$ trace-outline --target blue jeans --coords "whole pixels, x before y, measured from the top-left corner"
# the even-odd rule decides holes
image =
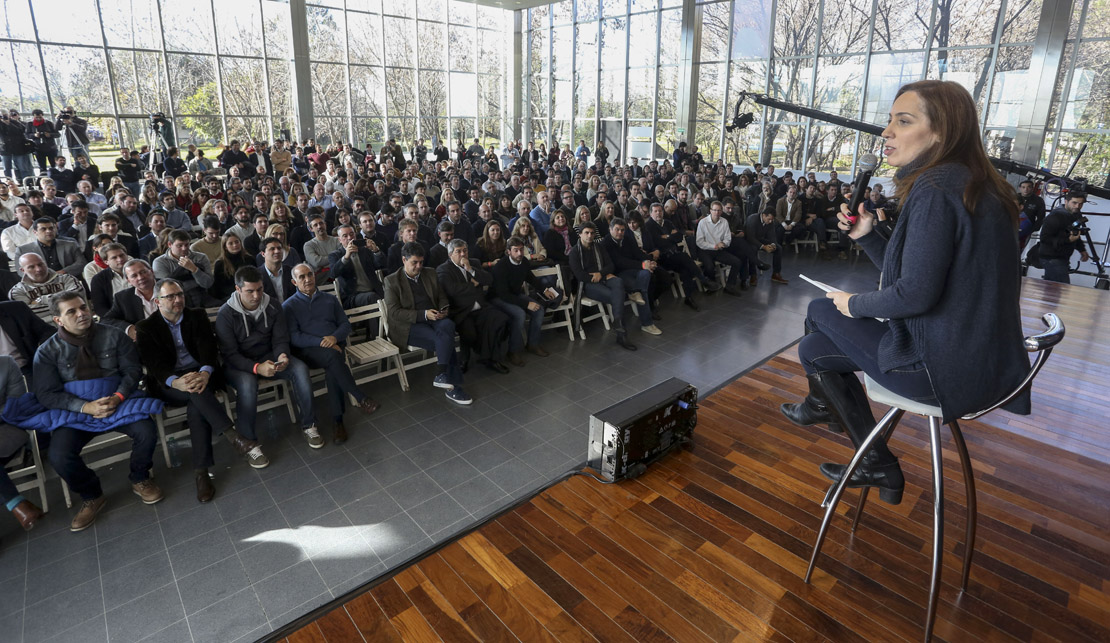
[[[863,371],[883,387],[899,395],[926,404],[939,405],[924,363],[920,362],[884,372],[880,369],[877,359],[880,341],[890,331],[887,323],[871,318],[851,318],[840,314],[831,298],[810,301],[806,325],[814,331],[802,338],[798,349],[799,357],[807,374],[819,371],[832,371],[840,373]]]
[[[24,154],[14,155],[2,154],[0,158],[3,162],[5,176],[12,176],[13,166],[15,170],[14,178],[20,184],[24,177],[33,176],[33,171],[31,163],[31,156]]]
[[[227,416],[225,409],[216,396],[215,390],[211,387],[206,387],[202,393],[188,393],[171,388],[164,388],[162,395],[167,404],[177,406],[185,406],[187,410],[187,423],[190,434],[193,468],[198,469],[214,466],[212,442],[212,433],[222,433],[233,426],[232,420]]]
[[[361,402],[367,396],[359,390],[352,374],[344,359],[344,353],[331,348],[318,347],[295,348],[298,357],[310,368],[322,368],[325,373],[325,380],[328,390],[328,399],[331,406],[333,417],[337,422],[342,420],[345,406],[344,396],[350,394],[357,400]]]
[[[225,372],[229,385],[235,389],[237,398],[236,419],[236,429],[244,438],[254,441],[258,439],[255,427],[257,413],[258,381],[262,376],[228,367]],[[308,367],[301,360],[290,356],[288,365],[283,371],[275,372],[273,378],[284,380],[290,383],[302,429],[311,426],[316,422],[313,403],[313,392]]]
[[[583,283],[582,295],[603,303],[607,303],[612,307],[614,314],[613,324],[615,329],[619,331],[624,331],[622,316],[623,307],[626,296],[624,284],[620,278],[615,277],[596,283]]]
[[[618,275],[624,284],[626,292],[640,292],[646,304],[641,305],[637,304],[638,315],[642,326],[653,325],[650,303],[652,299],[651,292],[651,272],[645,269],[631,269],[622,271]],[[622,309],[614,308],[614,316],[620,315]]]
[[[1049,281],[1067,284],[1070,284],[1070,258],[1052,259],[1046,259],[1042,258],[1041,261],[1044,272],[1043,279]]]
[[[73,491],[84,500],[96,499],[104,494],[98,477],[85,463],[81,456],[81,449],[99,434],[66,427],[61,427],[52,432],[52,437],[49,449],[49,460],[54,469]],[[119,427],[113,431],[125,434],[132,439],[129,480],[134,484],[149,479],[158,436],[154,421],[147,419]]]
[[[462,386],[462,376],[458,364],[457,353],[455,349],[455,325],[452,320],[446,318],[434,321],[420,321],[411,325],[407,341],[409,345],[434,352],[437,358],[438,365],[445,370],[449,381],[457,386]]]

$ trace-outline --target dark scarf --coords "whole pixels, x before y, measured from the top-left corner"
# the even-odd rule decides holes
[[[75,377],[79,380],[95,379],[103,376],[103,372],[99,365],[97,360],[90,347],[96,327],[94,323],[83,337],[74,336],[63,328],[59,328],[58,335],[63,341],[78,348]]]

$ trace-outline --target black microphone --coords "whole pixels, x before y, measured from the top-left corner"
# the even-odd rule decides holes
[[[851,224],[855,224],[857,220],[859,207],[863,200],[863,195],[865,190],[868,186],[874,172],[878,168],[879,160],[875,155],[870,153],[864,155],[859,158],[857,163],[858,171],[855,182],[855,186],[849,206],[849,212],[847,216]]]

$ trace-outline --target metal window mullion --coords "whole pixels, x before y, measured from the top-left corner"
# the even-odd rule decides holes
[[[926,41],[924,45],[925,53],[921,75],[919,79],[923,79],[927,77],[929,61],[931,53],[935,47],[934,46],[935,40],[934,36],[936,28],[937,6],[937,2],[933,1],[931,6],[930,23]]]
[[[628,113],[629,93],[630,44],[631,24],[631,0],[626,0],[624,16],[625,24],[625,47],[624,52],[625,58],[623,66],[624,80],[624,88],[621,112],[621,135],[619,153],[614,163],[623,163],[627,157],[627,146],[629,123]]]
[[[473,35],[473,50],[475,93],[476,97],[475,107],[474,130],[473,134],[474,138],[480,138],[481,127],[480,124],[482,119],[480,90],[481,88],[479,66],[479,45],[478,41],[479,37],[478,29],[477,6],[475,2],[474,7],[474,19],[471,28]]]
[[[594,76],[595,84],[595,103],[594,130],[593,142],[595,148],[600,136],[600,116],[601,90],[600,86],[601,82],[601,63],[603,43],[602,41],[603,25],[603,16],[599,15],[597,21],[596,56],[596,72]],[[599,5],[599,13],[601,8]]]
[[[817,28],[811,74],[811,84],[809,102],[809,107],[815,108],[817,76],[821,52],[825,2],[823,0],[818,7]],[[804,172],[808,166],[813,123],[813,118],[807,118],[805,124],[805,133],[803,141],[802,167],[798,171]]]
[[[215,59],[217,87],[223,135],[224,141],[228,140],[228,133],[226,111],[222,82],[222,67],[220,63],[220,52],[218,32],[215,15],[216,13],[214,0],[210,0],[210,5],[212,14],[213,38],[213,42],[215,49]]]
[[[984,89],[986,93],[983,104],[984,108],[980,118],[981,137],[985,136],[989,111],[993,90],[993,86],[1004,23],[1007,0],[1001,0],[994,32],[994,38],[988,71],[987,81]]]
[[[99,22],[103,45],[103,53],[106,65],[106,69],[108,78],[109,90],[111,94],[113,107],[117,130],[122,138],[122,123],[119,117],[120,108],[118,100],[117,90],[114,75],[110,58],[108,54],[108,46],[101,9],[100,0],[95,0],[95,7]],[[138,97],[139,91],[138,84],[136,82],[136,94]]]
[[[171,75],[168,65],[168,56],[166,52],[164,26],[161,9],[162,4],[162,0],[155,0],[158,19],[158,24],[159,40],[161,47],[161,55],[163,67],[166,75],[166,84],[165,88],[166,92],[167,110],[171,119],[176,125],[176,114],[173,99]],[[134,147],[134,141],[131,146]]]
[[[725,78],[724,87],[724,96],[722,102],[722,107],[719,125],[719,158],[725,160],[725,149],[726,141],[725,126],[727,122],[728,108],[728,98],[731,87],[731,52],[733,44],[733,36],[735,12],[732,1],[728,1],[729,10],[728,27],[726,37],[726,44],[724,66],[724,74]]]
[[[775,59],[774,36],[777,19],[777,8],[778,0],[772,0],[771,17],[769,28],[769,32],[771,35],[771,45],[768,55],[766,65],[764,95],[770,95],[771,87],[771,81]],[[767,121],[769,108],[766,106],[762,106],[760,126],[759,144],[758,157],[761,163],[764,159],[764,143],[766,136]],[[773,149],[773,140],[771,143]]]
[[[377,15],[380,21],[380,31],[381,37],[379,41],[380,66],[382,77],[383,88],[388,86],[388,80],[385,62],[386,61],[385,48],[386,32],[384,18],[384,6],[381,13]],[[390,135],[389,122],[388,90],[383,97],[382,110],[383,139],[382,143],[388,140]],[[448,98],[450,98],[449,88],[448,90]],[[379,158],[379,163],[383,160]]]
[[[415,138],[420,138],[421,128],[421,107],[420,86],[421,88],[419,33],[419,22],[415,16],[411,19],[412,27],[412,41],[414,45],[413,50],[414,50],[412,63],[414,67],[415,101]],[[348,96],[350,94],[348,81]]]
[[[870,66],[873,48],[878,0],[872,0],[872,5],[864,63],[863,81],[861,89],[861,98],[860,107],[857,113],[858,118],[862,121],[865,114],[868,92],[870,85]],[[862,137],[860,131],[854,132],[851,175],[854,176],[856,172],[856,160],[860,153],[860,144]]]
[[[46,93],[48,110],[52,110],[53,106],[52,97],[46,71],[44,57],[42,50],[42,44],[37,26],[37,20],[32,1],[27,0],[33,29],[36,36],[36,49],[38,53],[40,61],[40,69],[43,76],[44,88]],[[23,103],[22,90],[21,92],[21,108]],[[13,66],[14,64],[14,54],[13,56]],[[17,83],[19,82],[17,76]]]
[[[654,68],[655,72],[654,77],[654,86],[652,96],[652,125],[651,148],[652,160],[655,160],[655,149],[658,144],[658,108],[661,70],[660,61],[661,33],[661,26],[663,13],[658,2],[655,11],[656,16],[655,53]]]
[[[269,134],[269,141],[277,140],[280,136],[275,136],[272,103],[272,98],[270,86],[269,75],[268,45],[266,37],[265,12],[263,4],[263,0],[258,0],[259,4],[263,62],[263,76],[265,99],[265,103],[267,122],[266,130]]]
[[[1089,1],[1077,0],[1084,2],[1073,46],[1072,58],[1067,64],[1067,70],[1065,80],[1060,97],[1060,102],[1057,115],[1057,121],[1053,132],[1054,140],[1048,163],[1049,168],[1053,167],[1059,146],[1063,124],[1063,120],[1065,115],[1078,57],[1079,51],[1089,7]]]

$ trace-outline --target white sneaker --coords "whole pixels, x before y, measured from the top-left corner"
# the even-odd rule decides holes
[[[325,442],[315,425],[307,428],[303,431],[309,446],[314,449],[319,449],[324,446]]]
[[[641,330],[648,334],[657,336],[662,334],[662,332],[656,325],[652,324],[653,325],[643,326],[642,325]]]
[[[644,305],[645,301],[641,293],[637,291],[632,293],[628,295],[628,299],[638,305]]]
[[[247,454],[248,463],[253,468],[259,469],[267,467],[270,463],[267,457],[263,453],[260,446],[254,446]]]

